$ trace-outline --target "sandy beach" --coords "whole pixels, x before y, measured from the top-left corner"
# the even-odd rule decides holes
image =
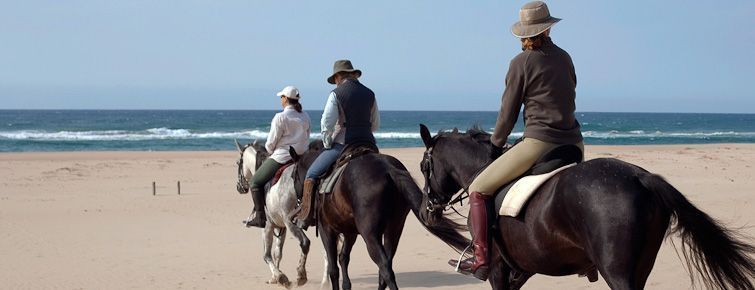
[[[246,229],[240,222],[250,213],[250,195],[240,195],[235,191],[237,151],[219,152],[114,152],[0,153],[0,272],[0,289],[276,289],[280,286],[265,284],[271,273],[262,258],[261,229]],[[742,233],[755,237],[755,144],[714,144],[708,145],[621,146],[587,146],[587,158],[612,157],[636,164],[665,177],[698,207],[731,227],[741,228]],[[454,272],[445,262],[456,253],[423,229],[414,216],[410,214],[394,263],[398,285],[406,289],[489,289],[488,284]],[[667,239],[663,246],[647,285],[647,289],[690,289],[690,282],[683,264]],[[353,251],[350,271],[355,289],[371,289],[377,286],[377,269],[368,256],[360,238]],[[550,277],[537,275],[523,289],[609,289],[602,278],[594,284],[576,276]],[[323,269],[322,245],[311,228],[306,234],[313,240],[308,265],[309,283],[302,289],[318,289]],[[398,157],[410,170],[415,179],[421,176],[418,168],[423,148],[385,149],[384,153]],[[288,235],[281,268],[290,278],[294,278],[299,249],[296,240]],[[157,195],[153,196],[152,181],[157,183]],[[181,196],[177,194],[177,181],[181,181]]]

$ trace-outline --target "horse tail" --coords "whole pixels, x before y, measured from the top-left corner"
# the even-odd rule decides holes
[[[463,236],[460,232],[464,227],[442,215],[434,219],[432,223],[427,223],[422,213],[423,209],[423,193],[404,166],[399,161],[397,168],[391,168],[389,174],[398,190],[405,198],[410,205],[412,211],[421,223],[429,232],[442,240],[457,251],[462,251],[470,244],[470,240]]]
[[[703,283],[709,288],[732,289],[755,289],[750,279],[755,276],[755,260],[752,256],[755,252],[755,247],[743,241],[744,237],[731,230],[727,229],[714,219],[694,206],[675,188],[661,177],[650,173],[643,173],[639,178],[640,183],[646,188],[653,192],[664,209],[670,213],[675,224],[669,235],[678,233],[682,242],[682,252],[684,256],[689,270],[694,269],[701,274]],[[693,283],[695,282],[693,274],[689,272]]]

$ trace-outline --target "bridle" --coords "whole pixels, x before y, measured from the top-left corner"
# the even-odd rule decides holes
[[[459,213],[454,206],[457,202],[461,206],[463,206],[463,200],[469,196],[468,190],[468,186],[462,185],[459,193],[451,196],[457,196],[451,199],[447,202],[443,203],[434,203],[430,196],[431,187],[430,182],[438,182],[434,177],[434,167],[432,155],[433,147],[429,147],[425,153],[422,162],[423,166],[422,170],[428,172],[426,176],[424,173],[425,179],[424,193],[428,197],[427,200],[426,210],[431,213],[437,210],[441,210],[443,212],[449,209],[449,208],[464,218],[465,216]]]
[[[238,172],[237,191],[240,193],[248,193],[250,189],[249,181],[248,180],[243,174],[243,157],[244,153],[249,146],[251,146],[251,144],[246,144],[241,150],[239,159],[236,163],[238,166]]]

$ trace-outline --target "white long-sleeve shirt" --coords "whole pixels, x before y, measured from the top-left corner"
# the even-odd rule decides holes
[[[288,106],[281,112],[276,114],[272,119],[271,126],[265,146],[268,152],[271,152],[271,158],[277,162],[283,164],[291,160],[289,151],[289,147],[292,146],[298,154],[302,154],[308,149],[309,137],[311,130],[310,118],[306,112],[297,112],[293,106]]]
[[[321,120],[322,137],[325,148],[330,148],[333,143],[345,144],[345,134],[346,128],[342,126],[345,122],[345,116],[338,104],[337,98],[335,93],[331,92],[327,99],[324,111]],[[371,112],[372,133],[378,130],[380,125],[380,118],[377,103],[375,99]]]

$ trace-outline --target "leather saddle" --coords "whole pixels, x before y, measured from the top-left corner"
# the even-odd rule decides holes
[[[346,165],[352,160],[367,154],[375,153],[379,153],[379,149],[374,144],[366,142],[364,143],[356,143],[347,145],[343,150],[336,162],[330,167],[328,171],[320,177],[321,181],[317,191],[321,194],[330,194],[336,182],[342,173]]]
[[[288,162],[282,165],[276,172],[271,180],[266,183],[265,188],[265,192],[269,192],[270,188],[276,184],[280,179],[283,173],[289,166],[293,165],[294,161],[288,161]]]
[[[500,209],[502,202],[506,195],[513,185],[517,181],[523,177],[531,175],[545,174],[569,164],[582,162],[583,158],[583,152],[575,145],[568,144],[570,145],[562,145],[551,150],[539,158],[535,163],[535,165],[523,174],[500,188],[496,191],[494,204],[495,206],[494,212],[496,216]]]

